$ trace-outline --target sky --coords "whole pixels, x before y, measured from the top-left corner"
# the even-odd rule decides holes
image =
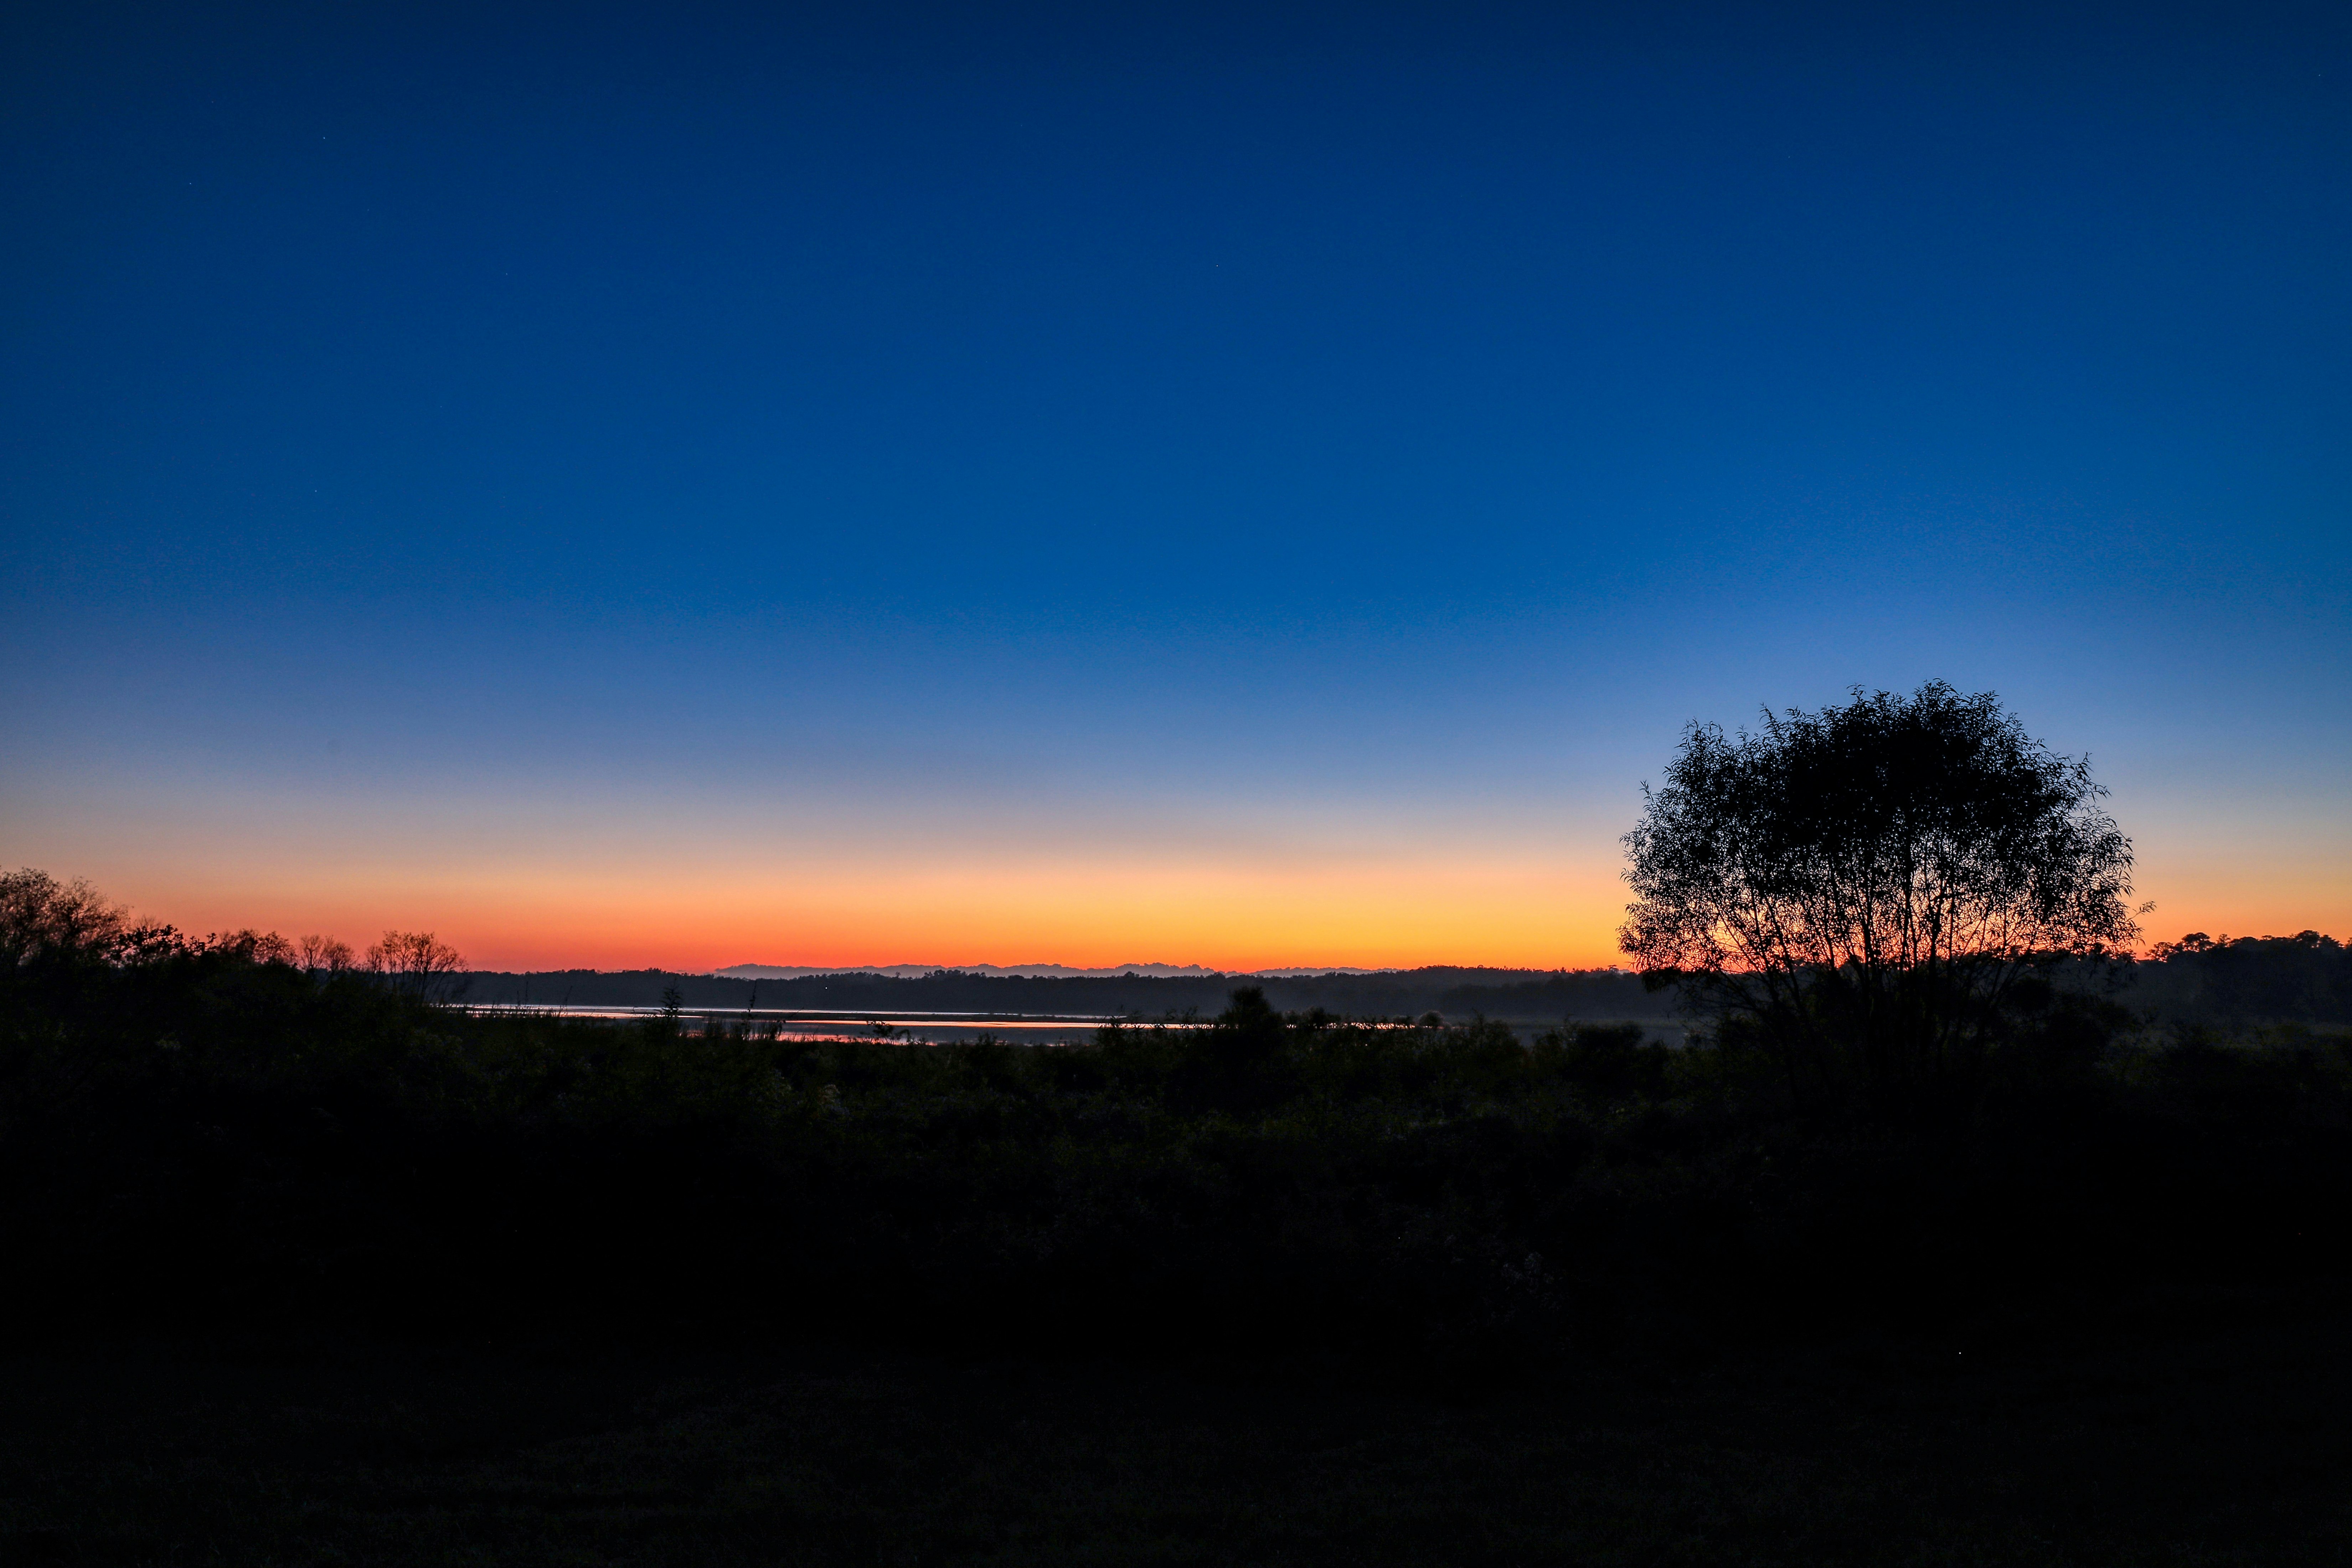
[[[1937,679],[2000,695],[2036,737],[2091,762],[2137,851],[2147,935],[2352,931],[2352,19],[2342,7],[794,6],[364,5],[10,7],[0,61],[0,861],[78,877],[183,930],[435,931],[486,967],[980,963],[1592,966],[1614,962],[1624,834],[1685,728]]]

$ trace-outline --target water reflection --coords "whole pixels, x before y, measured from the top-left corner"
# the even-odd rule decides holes
[[[966,1043],[984,1034],[1034,1044],[1065,1044],[1089,1041],[1099,1027],[1109,1023],[1157,1023],[1110,1015],[1043,1015],[894,1011],[883,1014],[762,1009],[724,1011],[687,1009],[678,1016],[680,1032],[689,1037],[748,1032],[753,1035],[819,1039],[888,1039],[909,1043]],[[661,1017],[665,1009],[650,1006],[490,1003],[465,1005],[465,1011],[480,1016],[509,1014],[623,1021]],[[1168,1021],[1167,1027],[1201,1027],[1196,1022]]]

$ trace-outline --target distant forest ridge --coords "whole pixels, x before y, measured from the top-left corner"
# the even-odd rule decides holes
[[[656,970],[471,973],[462,995],[469,1003],[659,1006],[665,990],[675,985],[688,1010],[828,1009],[866,1013],[979,1012],[1020,1015],[1129,1016],[1149,1019],[1217,1013],[1239,985],[1260,984],[1273,1006],[1286,1011],[1318,1008],[1348,1016],[1418,1016],[1433,1010],[1448,1017],[1664,1019],[1675,1013],[1672,996],[1646,992],[1639,977],[1628,973],[1433,967],[1409,971],[1252,975],[1213,972],[1155,975],[1139,972],[1040,977],[944,970],[920,975],[890,975],[864,971],[755,979],[722,974],[679,974]]]
[[[1561,971],[1436,966],[1402,971],[1248,974],[1202,973],[1026,975],[943,970],[919,976],[844,972],[757,979],[657,971],[478,972],[462,976],[464,1000],[486,1004],[659,1006],[673,985],[688,1010],[829,1010],[877,1016],[887,1013],[968,1013],[1155,1019],[1219,1012],[1238,985],[1259,984],[1276,1008],[1356,1017],[1417,1017],[1433,1011],[1453,1021],[1478,1016],[1517,1022],[1665,1020],[1677,1016],[1674,993],[1647,991],[1638,974],[1609,970]],[[2070,965],[2062,977],[2069,984],[2111,990],[2118,1002],[2163,1022],[2231,1024],[2275,1020],[2352,1025],[2352,946],[2306,931],[2293,937],[2185,939],[2148,958],[2109,965]]]
[[[1244,971],[1222,971],[1207,965],[1148,963],[1085,967],[1042,963],[1013,965],[913,963],[873,965],[797,966],[747,963],[728,966],[710,972],[718,977],[759,980],[869,974],[898,978],[920,978],[945,973],[1003,977],[1062,978],[1115,978],[1131,974],[1153,978],[1223,976],[1241,979],[1343,974],[1349,975],[1401,973],[1400,969],[1302,965]]]

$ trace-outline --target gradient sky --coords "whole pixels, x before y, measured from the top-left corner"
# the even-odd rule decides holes
[[[2079,10],[1449,7],[725,8],[119,7],[11,7],[0,50],[0,860],[79,876],[184,929],[434,930],[495,966],[977,962],[1592,965],[1612,961],[1622,834],[1685,725],[1937,679],[2000,693],[2037,736],[2092,759],[2138,850],[2149,934],[2352,930],[2352,16],[2342,6]]]

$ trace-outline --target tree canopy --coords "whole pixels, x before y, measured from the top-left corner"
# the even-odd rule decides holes
[[[2023,968],[2046,956],[2109,953],[2134,940],[2131,843],[2105,811],[2086,758],[2067,758],[2030,737],[1991,692],[1968,695],[1934,681],[1907,696],[1854,689],[1847,705],[1764,715],[1760,732],[1727,737],[1718,726],[1694,723],[1626,843],[1633,894],[1620,944],[1650,975],[1680,979],[1694,998],[1761,1028],[1782,1046],[1842,1044],[1858,1047],[1879,1068],[1936,1060],[1982,1045],[2003,992]]]

